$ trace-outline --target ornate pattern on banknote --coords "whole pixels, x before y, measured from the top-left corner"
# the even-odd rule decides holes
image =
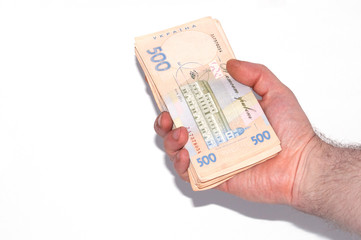
[[[245,128],[239,127],[233,130],[231,129],[225,116],[210,86],[207,81],[202,80],[187,84],[180,87],[182,93],[185,99],[193,117],[204,140],[209,150],[210,149],[228,141],[244,133]]]

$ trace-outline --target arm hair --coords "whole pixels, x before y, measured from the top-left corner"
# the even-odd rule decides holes
[[[343,145],[327,138],[316,130],[314,145],[307,155],[307,158],[299,190],[299,200],[296,205],[296,208],[308,213],[322,217],[336,223],[349,231],[357,233],[361,235],[361,145]]]

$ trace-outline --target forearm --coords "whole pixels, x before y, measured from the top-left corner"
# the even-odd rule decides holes
[[[295,207],[305,212],[333,221],[347,229],[361,234],[361,149],[358,147],[343,147],[328,143],[315,136],[305,149],[300,162],[296,176],[293,193],[293,203]]]

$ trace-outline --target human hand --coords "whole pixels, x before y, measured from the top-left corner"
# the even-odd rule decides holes
[[[229,180],[215,188],[238,196],[244,199],[259,202],[293,204],[295,195],[295,181],[298,181],[297,174],[298,166],[304,161],[305,152],[309,151],[307,147],[315,134],[309,121],[291,90],[281,83],[272,72],[262,65],[236,60],[230,60],[227,64],[227,70],[234,79],[245,85],[252,87],[254,91],[262,97],[260,104],[281,142],[282,150],[277,156],[265,162],[238,174]],[[184,180],[189,181],[187,171],[189,164],[189,155],[184,146],[188,139],[188,135],[187,130],[183,127],[172,130],[173,123],[168,112],[163,112],[157,118],[154,125],[156,133],[163,138],[165,151],[173,162],[175,170]]]

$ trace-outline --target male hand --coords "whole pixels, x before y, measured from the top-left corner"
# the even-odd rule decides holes
[[[227,66],[227,70],[233,78],[243,84],[251,87],[256,93],[262,97],[260,104],[281,142],[282,151],[275,157],[267,161],[238,174],[229,180],[215,188],[238,196],[246,200],[270,203],[283,203],[292,205],[296,200],[298,188],[298,182],[301,178],[302,172],[297,176],[299,164],[304,166],[305,158],[310,147],[307,147],[315,135],[315,134],[309,121],[291,90],[281,83],[272,72],[262,65],[236,60],[228,60]],[[158,117],[154,125],[156,133],[163,138],[165,151],[173,162],[175,170],[184,180],[189,181],[187,171],[189,164],[189,156],[188,152],[184,147],[188,139],[188,131],[183,127],[172,130],[173,123],[168,112],[163,112]]]

